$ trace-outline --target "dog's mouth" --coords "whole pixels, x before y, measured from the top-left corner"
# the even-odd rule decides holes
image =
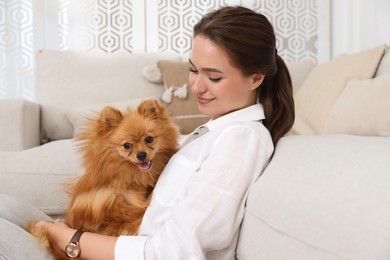
[[[142,171],[146,171],[150,169],[151,167],[152,161],[146,161],[144,162],[139,162],[138,164],[138,168]]]

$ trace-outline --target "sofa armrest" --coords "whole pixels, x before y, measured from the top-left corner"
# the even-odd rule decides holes
[[[0,150],[5,151],[14,151],[23,150],[40,145],[40,124],[39,120],[40,106],[35,103],[23,100],[0,100]]]

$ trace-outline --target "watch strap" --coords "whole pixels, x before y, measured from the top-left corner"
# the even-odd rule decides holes
[[[78,244],[81,236],[84,232],[83,230],[77,230],[72,237],[70,241],[70,243]]]

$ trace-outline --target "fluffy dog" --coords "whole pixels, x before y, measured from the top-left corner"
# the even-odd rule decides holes
[[[87,129],[76,138],[80,141],[80,149],[83,155],[83,165],[85,169],[85,173],[71,182],[66,186],[71,198],[65,215],[64,222],[73,228],[112,236],[127,235],[136,235],[146,209],[150,202],[152,192],[158,178],[168,161],[177,150],[179,132],[177,127],[170,118],[165,108],[153,99],[142,102],[136,110],[129,110],[123,113],[111,107],[105,107],[97,118],[93,118],[89,120]],[[35,223],[31,222],[26,229],[38,239],[44,247],[50,248],[46,235],[40,230],[35,228]],[[63,249],[51,248],[56,259],[67,259]]]

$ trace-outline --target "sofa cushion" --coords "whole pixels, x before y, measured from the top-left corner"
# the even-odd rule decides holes
[[[313,68],[314,68],[316,64],[312,61],[308,60],[304,60],[302,61],[290,62],[286,62],[286,64],[289,70],[292,82],[293,88],[294,93],[295,93],[299,90],[303,83],[305,79]]]
[[[367,79],[373,77],[384,52],[386,45],[380,45],[380,46],[349,55],[343,55],[331,61],[318,65],[311,71],[298,92],[294,95],[296,114],[296,118],[291,132],[295,134],[322,134],[331,110],[339,95],[342,91],[349,80],[354,79]]]
[[[142,68],[148,64],[154,63],[161,59],[180,60],[180,55],[175,53],[149,53],[115,54],[63,51],[50,51],[46,50],[38,52],[37,57],[37,97],[38,101],[41,105],[41,127],[44,141],[68,138],[72,137],[73,132],[72,126],[65,116],[65,111],[71,108],[78,108],[101,103],[123,101],[136,98],[161,95],[164,89],[144,79],[142,72]]]
[[[310,260],[349,259],[361,260],[372,259],[390,259],[390,188],[390,158],[390,138],[339,135],[299,136],[295,135],[282,138],[276,148],[274,156],[267,168],[250,190],[244,219],[241,230],[237,253],[238,259],[265,259],[269,260],[290,259]]]
[[[68,181],[72,177],[79,175],[84,171],[81,165],[81,156],[78,150],[75,142],[71,139],[55,141],[30,149],[17,152],[8,152],[0,151],[0,163],[1,167],[0,172],[0,194],[6,194],[16,197],[41,210],[49,214],[63,214],[68,202],[68,196],[65,191],[63,184]]]
[[[0,151],[15,151],[27,149],[36,146],[40,144],[39,121],[39,112],[40,108],[38,104],[24,100],[2,99],[4,100],[0,100],[0,116],[1,120],[0,127]]]
[[[353,80],[349,82],[337,100],[332,109],[324,131],[327,134],[347,134],[373,136],[390,136],[390,104],[389,100],[390,96],[390,73],[373,79],[363,80]]]

